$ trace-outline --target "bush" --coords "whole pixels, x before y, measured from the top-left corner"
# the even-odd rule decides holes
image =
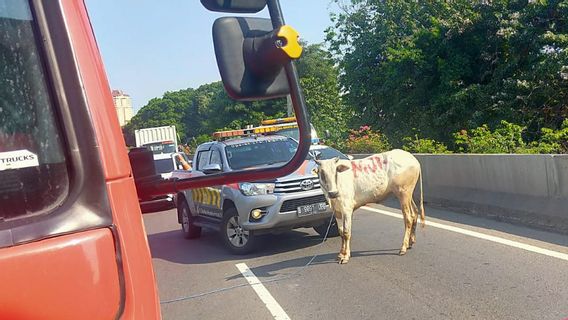
[[[568,154],[568,119],[565,119],[562,124],[560,130],[555,130],[548,128],[541,128],[541,138],[537,141],[531,143],[529,149],[526,153],[533,153],[556,154]]]
[[[538,140],[528,143],[523,140],[522,135],[526,128],[506,121],[501,121],[501,123],[493,132],[485,125],[471,130],[471,133],[463,130],[454,134],[456,146],[460,152],[477,153],[507,153],[530,154],[555,154],[568,153],[568,119],[564,119],[561,128],[557,130],[546,128],[541,128],[541,136]]]
[[[390,150],[391,146],[386,137],[382,134],[377,131],[373,131],[369,126],[362,126],[357,130],[350,130],[350,134],[345,146],[346,153],[378,153]]]
[[[455,142],[460,152],[471,153],[516,153],[523,150],[527,150],[527,146],[522,137],[522,133],[527,128],[501,120],[501,124],[492,132],[486,124],[474,129],[470,132],[463,130],[454,134]]]
[[[444,144],[431,139],[419,138],[416,134],[414,138],[408,137],[403,138],[404,146],[403,144],[403,149],[409,152],[414,153],[446,154],[452,153]]]

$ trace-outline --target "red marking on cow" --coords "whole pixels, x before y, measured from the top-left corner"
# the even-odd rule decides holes
[[[357,175],[358,171],[363,172],[363,170],[360,164],[360,160],[356,160],[358,161],[353,161],[351,162],[352,166],[352,169],[355,177],[357,177]]]
[[[370,173],[375,173],[379,170],[385,169],[388,162],[386,158],[382,159],[381,156],[374,156],[369,159],[361,160],[355,160],[351,161],[353,173],[356,178],[359,172],[367,174]]]
[[[369,170],[374,173],[377,172],[378,167],[374,161],[372,160],[374,159],[370,159],[370,165],[368,165]]]
[[[381,171],[383,168],[383,164],[381,160],[381,157],[379,156],[374,156],[372,159],[375,164],[376,162],[376,164]]]

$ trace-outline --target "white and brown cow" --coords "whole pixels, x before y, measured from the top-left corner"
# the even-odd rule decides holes
[[[342,245],[338,258],[340,264],[347,263],[350,258],[350,246],[352,219],[353,211],[369,203],[376,203],[382,201],[390,194],[394,194],[400,202],[405,226],[405,231],[402,246],[398,254],[403,255],[416,241],[415,232],[418,215],[418,209],[412,197],[417,183],[420,178],[420,214],[423,227],[425,220],[423,202],[422,181],[420,164],[414,156],[406,151],[396,149],[383,153],[377,154],[358,160],[341,160],[337,158],[326,160],[315,160],[319,166],[318,174],[322,188],[334,212],[342,241]]]

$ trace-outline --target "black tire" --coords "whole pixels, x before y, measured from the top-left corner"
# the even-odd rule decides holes
[[[247,254],[253,251],[256,245],[256,236],[254,235],[254,231],[248,231],[243,229],[239,222],[239,218],[238,211],[233,207],[226,209],[222,220],[221,231],[221,235],[223,242],[226,247],[232,254],[241,255]]]
[[[183,234],[184,238],[189,239],[195,239],[201,237],[201,227],[195,226],[193,223],[193,217],[189,209],[189,206],[184,198],[178,205],[178,212],[180,216],[182,234]]]
[[[329,238],[337,237],[339,236],[339,232],[336,219],[333,216],[332,220],[328,235],[326,236]],[[324,223],[318,226],[313,227],[316,232],[321,236],[324,237],[326,234],[329,223],[329,219],[326,219]]]

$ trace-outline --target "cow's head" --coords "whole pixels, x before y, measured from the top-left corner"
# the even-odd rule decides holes
[[[349,160],[341,160],[337,157],[329,160],[315,160],[318,166],[318,174],[320,181],[321,188],[328,198],[333,199],[339,197],[338,179],[338,175],[341,173],[351,169],[351,167],[346,164]]]

